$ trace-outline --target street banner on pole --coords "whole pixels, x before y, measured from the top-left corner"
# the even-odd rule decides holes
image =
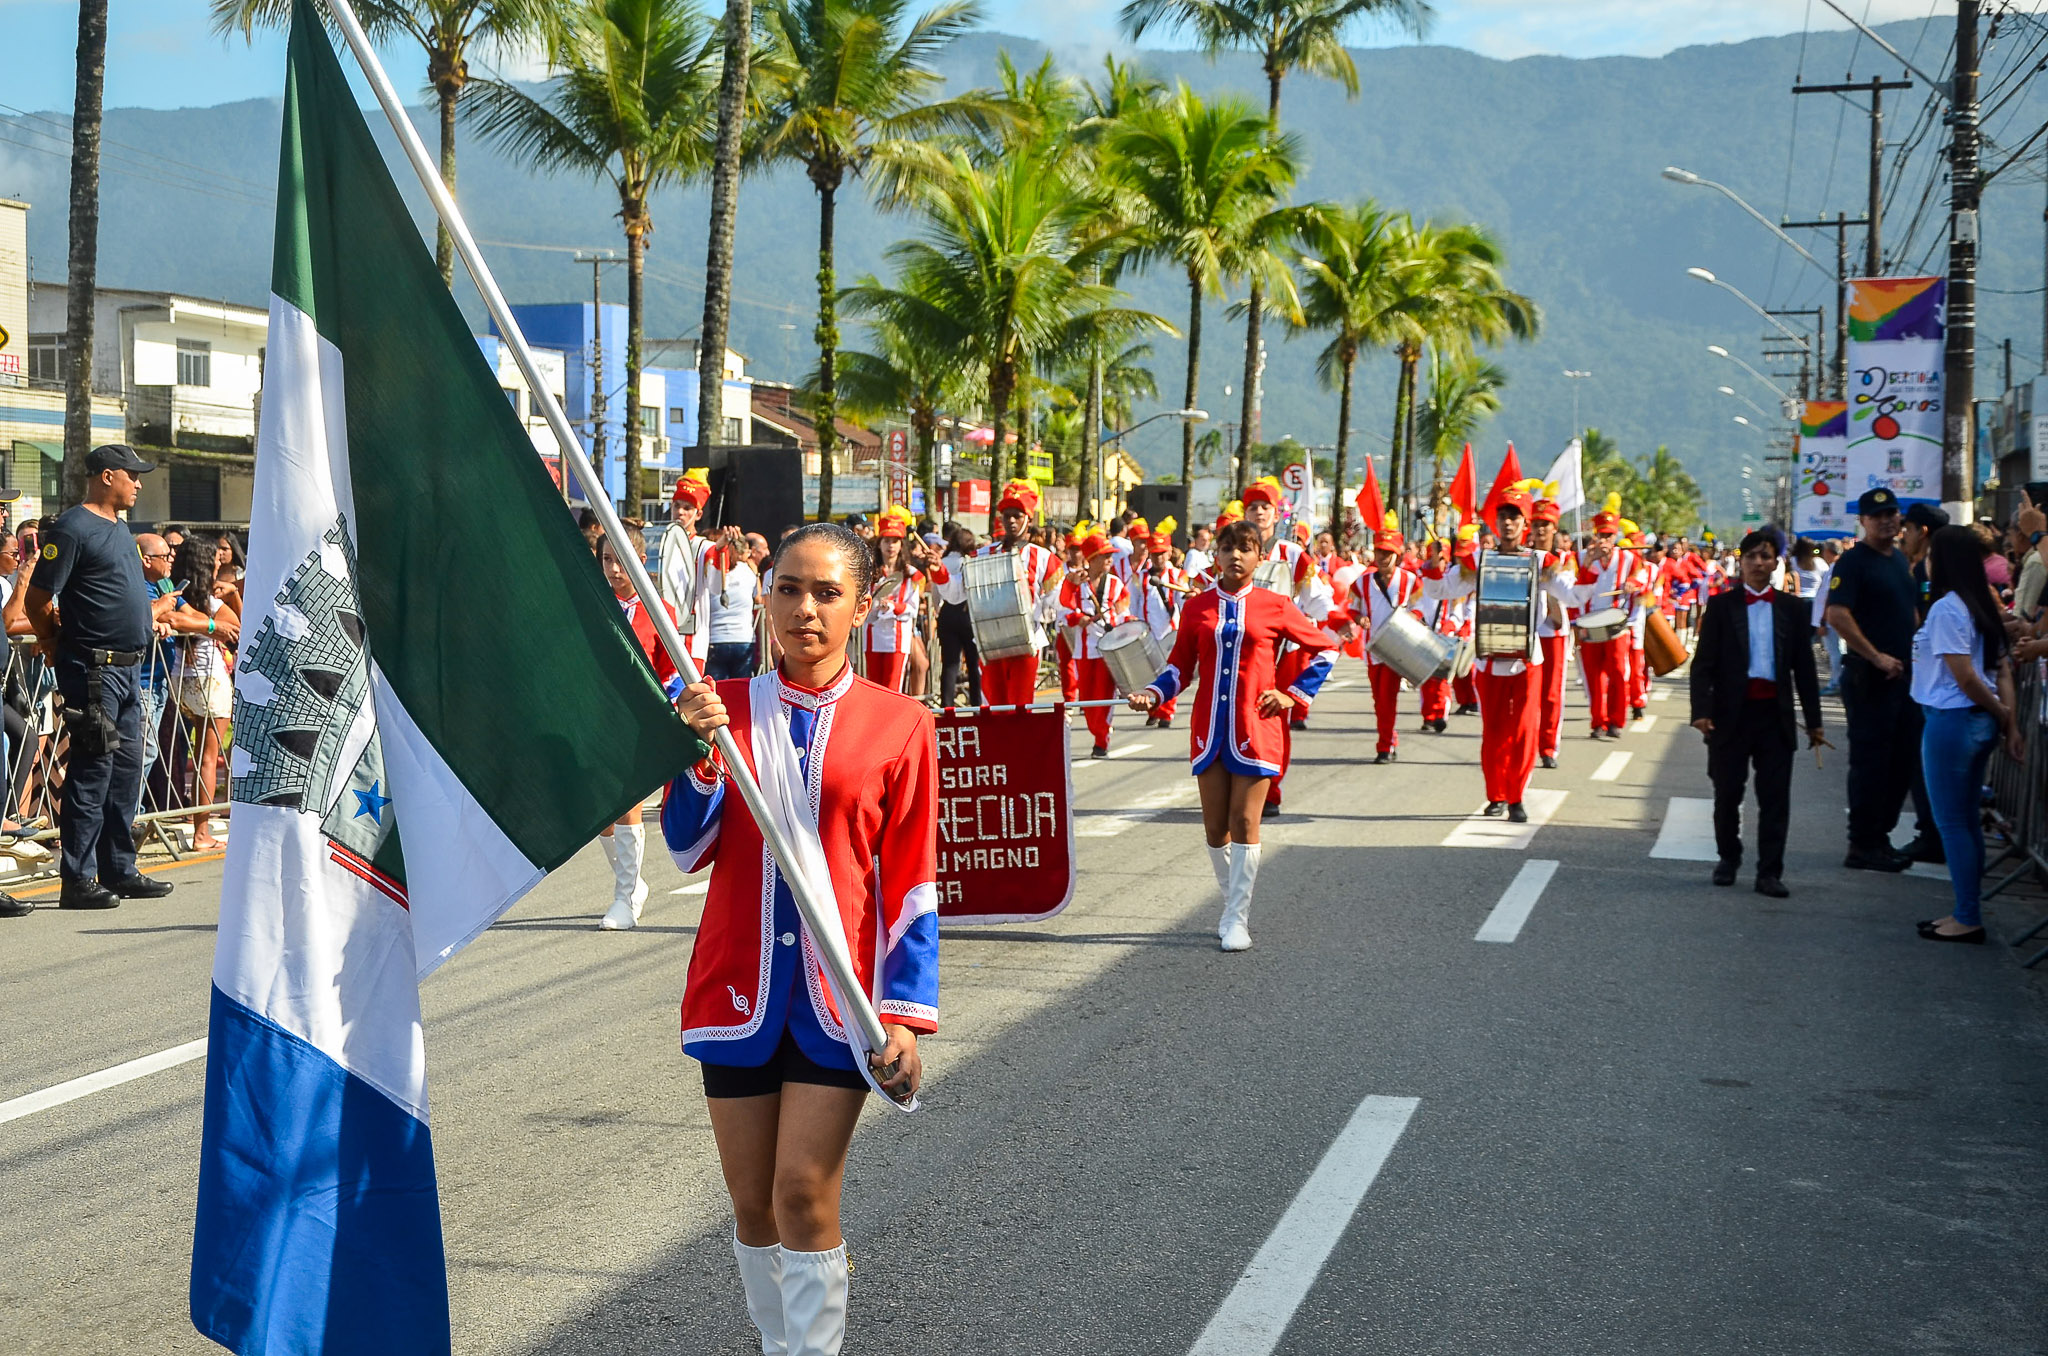
[[[1799,475],[1792,525],[1795,535],[1816,539],[1853,537],[1857,524],[1847,492],[1849,406],[1846,402],[1806,401],[1800,421],[1798,457]]]
[[[935,713],[938,760],[938,913],[943,925],[1042,921],[1061,912],[1071,898],[1075,876],[1068,736],[1064,711],[978,711],[970,708]]]
[[[1944,424],[1945,280],[1939,277],[1853,279],[1850,283],[1846,448],[1847,474],[1840,497],[1852,501],[1868,488],[1889,487],[1903,504],[1940,502]]]

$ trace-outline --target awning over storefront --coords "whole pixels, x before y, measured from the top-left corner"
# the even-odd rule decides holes
[[[61,443],[55,444],[16,438],[13,442],[14,452],[18,455],[30,450],[40,452],[43,458],[48,461],[61,464],[63,460],[63,449]]]

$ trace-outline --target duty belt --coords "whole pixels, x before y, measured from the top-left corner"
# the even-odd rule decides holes
[[[144,652],[124,652],[73,646],[69,647],[72,653],[82,657],[88,665],[103,667],[124,667],[139,664],[145,656]]]

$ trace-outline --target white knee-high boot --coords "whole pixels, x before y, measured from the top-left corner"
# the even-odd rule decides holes
[[[845,1244],[826,1252],[800,1252],[784,1248],[782,1258],[782,1293],[788,1356],[840,1356],[846,1328],[849,1271]]]
[[[753,1247],[740,1242],[735,1231],[733,1250],[742,1281],[749,1314],[760,1334],[763,1356],[787,1356],[783,1291],[783,1250],[779,1244],[766,1247]]]
[[[1227,848],[1229,856],[1229,881],[1226,892],[1225,908],[1219,926],[1220,948],[1225,951],[1240,951],[1251,948],[1251,940],[1248,929],[1248,914],[1260,860],[1260,846],[1253,844],[1230,843]]]
[[[615,882],[613,901],[599,926],[605,930],[629,930],[637,923],[649,890],[639,874],[644,852],[645,826],[637,825],[615,825],[609,842]]]
[[[1230,859],[1227,846],[1209,846],[1208,852],[1219,889],[1228,892],[1229,885]]]

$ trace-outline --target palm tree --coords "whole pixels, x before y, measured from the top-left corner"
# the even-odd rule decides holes
[[[60,502],[66,507],[83,501],[88,480],[85,461],[92,445],[92,385],[99,207],[99,162],[108,18],[108,0],[82,0],[79,6],[68,215],[69,248],[66,309],[66,401]]]
[[[1184,408],[1195,408],[1199,397],[1202,310],[1205,297],[1221,295],[1225,279],[1264,269],[1284,278],[1269,252],[1255,247],[1276,231],[1270,220],[1280,198],[1292,185],[1298,165],[1298,148],[1294,138],[1272,135],[1268,123],[1241,100],[1226,98],[1207,103],[1182,84],[1161,104],[1137,109],[1108,135],[1107,176],[1130,200],[1134,222],[1130,232],[1135,263],[1169,260],[1181,266],[1188,286],[1190,310]],[[1182,423],[1182,485],[1192,483],[1195,433],[1192,423]]]
[[[716,131],[711,161],[709,220],[707,234],[704,307],[698,342],[699,384],[697,446],[700,461],[708,464],[708,448],[723,435],[724,360],[730,331],[732,254],[754,26],[752,0],[727,0],[720,40],[721,50]]]
[[[1275,134],[1279,132],[1282,84],[1288,72],[1298,69],[1342,83],[1349,97],[1356,98],[1359,88],[1357,69],[1343,42],[1344,33],[1363,19],[1383,19],[1420,38],[1426,31],[1434,12],[1424,0],[1127,0],[1121,15],[1123,26],[1134,42],[1153,26],[1172,26],[1190,32],[1212,60],[1225,48],[1258,53],[1268,86],[1268,121]],[[1260,376],[1263,283],[1253,276],[1245,309],[1246,337],[1236,484],[1243,488],[1246,450],[1258,440],[1258,384]]]
[[[653,225],[648,199],[657,188],[702,173],[708,164],[715,127],[719,37],[691,0],[577,0],[558,16],[550,45],[560,71],[543,102],[503,81],[473,80],[465,97],[465,111],[487,137],[541,169],[578,171],[611,182],[618,195],[627,248],[628,286],[623,502],[634,513],[640,498],[641,427],[639,402],[645,253]]]
[[[887,251],[900,279],[894,288],[854,288],[846,295],[847,310],[895,328],[921,346],[961,353],[983,374],[991,426],[991,481],[1003,481],[1012,402],[1036,358],[1071,342],[1077,326],[1171,329],[1155,316],[1117,306],[1121,293],[1085,278],[1071,265],[1076,234],[1085,224],[1091,204],[1029,154],[1019,154],[987,168],[977,167],[963,151],[954,153],[948,171],[917,188],[927,221],[924,238],[901,241]]]
[[[1697,522],[1701,497],[1698,485],[1684,469],[1682,462],[1666,445],[1659,445],[1643,463],[1634,488],[1633,518],[1647,530],[1659,533],[1684,530]]]
[[[1584,430],[1581,442],[1582,470],[1586,499],[1589,504],[1600,504],[1611,494],[1619,494],[1625,504],[1633,497],[1638,479],[1636,468],[1622,455],[1613,440],[1595,427]]]
[[[919,476],[929,506],[937,505],[936,470],[937,431],[942,413],[961,404],[975,375],[964,353],[957,347],[931,343],[929,334],[895,325],[887,317],[887,306],[876,306],[871,327],[874,352],[851,350],[839,353],[839,393],[843,406],[853,418],[871,421],[906,413],[917,443]],[[841,297],[853,308],[869,309],[869,299],[889,292],[874,277],[863,277]]]
[[[1430,510],[1433,521],[1443,507],[1444,466],[1449,457],[1474,438],[1480,425],[1501,407],[1500,391],[1507,383],[1506,373],[1499,367],[1472,354],[1446,354],[1433,346],[1430,355],[1430,378],[1427,396],[1419,401],[1418,444],[1432,462]]]
[[[511,46],[545,33],[559,0],[356,0],[354,8],[368,36],[380,40],[400,35],[412,38],[426,53],[428,82],[434,91],[439,119],[441,178],[452,194],[456,185],[456,116],[458,103],[471,80],[467,58],[480,48]],[[287,27],[294,8],[294,0],[210,0],[214,31],[223,35],[236,31],[251,37],[254,26]],[[454,257],[452,241],[444,224],[437,227],[436,258],[444,283],[452,281]]]
[[[932,63],[945,44],[978,24],[983,13],[976,0],[951,0],[912,18],[907,0],[771,0],[761,14],[771,57],[764,81],[762,121],[754,153],[759,160],[801,163],[819,199],[818,321],[814,332],[819,351],[817,396],[812,414],[818,431],[820,460],[819,511],[830,516],[834,466],[838,334],[835,259],[836,198],[846,179],[895,164],[927,162],[929,138],[991,125],[1004,115],[996,100],[975,92],[949,99],[933,99],[944,78]]]
[[[1403,299],[1398,273],[1409,264],[1401,252],[1401,221],[1367,200],[1352,209],[1325,209],[1303,230],[1299,265],[1302,271],[1300,327],[1333,334],[1318,358],[1318,374],[1326,386],[1336,386],[1340,392],[1333,479],[1331,523],[1342,524],[1356,361],[1362,348],[1394,342],[1413,327],[1398,308]]]

